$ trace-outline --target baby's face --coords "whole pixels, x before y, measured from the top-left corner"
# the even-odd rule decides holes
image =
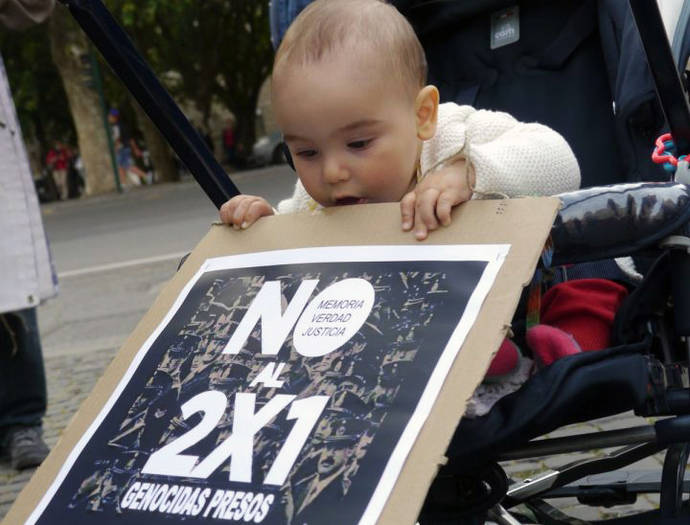
[[[415,184],[416,166],[420,144],[417,134],[414,99],[400,86],[398,81],[381,71],[375,58],[352,53],[341,52],[331,54],[316,63],[281,71],[274,79],[273,95],[275,115],[291,153],[297,173],[305,188],[315,201],[326,207],[350,204],[377,202],[397,202]]]

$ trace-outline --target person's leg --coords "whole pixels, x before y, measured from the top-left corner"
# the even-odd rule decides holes
[[[49,451],[41,439],[40,429],[47,403],[46,382],[36,312],[33,308],[0,315],[0,442],[10,457],[13,467],[20,469],[39,465]]]
[[[62,200],[62,187],[60,173],[61,170],[55,169],[53,171],[53,179],[55,184],[57,201]]]
[[[56,184],[58,188],[59,198],[61,200],[67,200],[69,195],[67,183],[67,172],[64,168],[59,170],[55,170]]]
[[[234,147],[226,146],[225,145],[226,160],[227,164],[231,167],[234,167],[235,162]]]
[[[146,175],[137,167],[133,160],[131,149],[128,147],[122,147],[118,156],[118,161],[124,172],[124,176],[127,182],[128,182],[135,186],[138,186],[144,183]]]
[[[133,173],[138,177],[139,177],[141,185],[142,184],[146,184],[147,182],[147,174],[142,170],[135,164],[134,163],[130,166],[129,171]]]
[[[130,152],[129,148],[125,147],[121,147],[116,153],[118,169],[121,185],[128,185],[127,174],[130,164]]]

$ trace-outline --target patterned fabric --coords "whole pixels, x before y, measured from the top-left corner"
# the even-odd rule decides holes
[[[467,404],[466,411],[463,417],[468,418],[473,418],[485,415],[491,410],[498,400],[518,390],[529,378],[532,372],[534,363],[528,358],[524,357],[520,357],[517,365],[511,374],[506,375],[501,382],[483,382],[476,389]]]

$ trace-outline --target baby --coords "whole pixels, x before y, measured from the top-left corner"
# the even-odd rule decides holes
[[[316,210],[325,207],[382,202],[400,202],[403,231],[413,230],[417,240],[425,240],[431,231],[450,223],[452,208],[472,198],[490,196],[549,195],[578,189],[580,181],[579,166],[567,142],[557,133],[544,125],[520,123],[507,114],[448,103],[440,104],[438,88],[426,84],[426,59],[420,43],[409,23],[394,7],[380,0],[316,0],[303,10],[290,27],[276,53],[272,75],[273,112],[288,147],[299,179],[292,197],[279,203],[278,213]],[[484,383],[475,391],[465,414],[470,417],[486,414],[498,399],[518,389],[529,377],[532,361],[521,357],[517,347],[507,338],[495,356]],[[222,221],[240,230],[248,227],[261,217],[277,213],[265,199],[257,196],[239,195],[224,203],[219,213]],[[555,340],[549,335],[547,347]]]
[[[580,180],[579,167],[570,147],[560,135],[544,125],[520,123],[507,114],[448,103],[440,104],[438,88],[426,84],[426,59],[420,43],[408,21],[392,6],[380,0],[316,0],[300,13],[286,33],[276,53],[272,75],[272,99],[275,118],[287,144],[299,179],[292,197],[280,203],[277,212],[286,213],[335,206],[381,202],[400,202],[403,231],[413,230],[416,238],[423,241],[431,231],[450,223],[452,208],[471,198],[487,196],[547,195],[578,189]],[[222,222],[245,229],[261,217],[276,213],[268,202],[259,196],[239,195],[226,202],[219,210]]]

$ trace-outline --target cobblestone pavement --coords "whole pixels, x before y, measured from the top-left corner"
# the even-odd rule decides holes
[[[82,402],[87,396],[102,372],[116,354],[117,348],[107,348],[86,353],[52,356],[46,357],[46,364],[49,393],[49,408],[44,423],[45,440],[50,447],[54,446],[61,434]],[[573,498],[559,499],[556,506],[572,515],[585,520],[625,515],[656,507],[659,500],[643,495],[634,504],[620,506],[604,511],[582,505]],[[12,470],[6,460],[0,460],[0,519],[6,514],[18,494],[31,477],[33,470],[18,472]],[[521,460],[504,464],[507,474],[517,480],[533,477],[537,472],[583,458],[584,454],[570,454],[531,461]],[[601,430],[613,430],[632,425],[644,424],[645,421],[630,414],[620,415],[563,428],[550,437]],[[630,467],[639,470],[660,470],[664,456],[659,455],[646,459]]]
[[[77,410],[82,402],[88,395],[105,368],[116,354],[118,348],[110,348],[82,354],[64,355],[45,358],[45,364],[47,373],[49,405],[44,422],[44,438],[49,447],[53,447]],[[32,469],[20,472],[14,471],[10,466],[6,458],[1,458],[0,463],[0,518],[4,517],[19,493],[35,471]]]

